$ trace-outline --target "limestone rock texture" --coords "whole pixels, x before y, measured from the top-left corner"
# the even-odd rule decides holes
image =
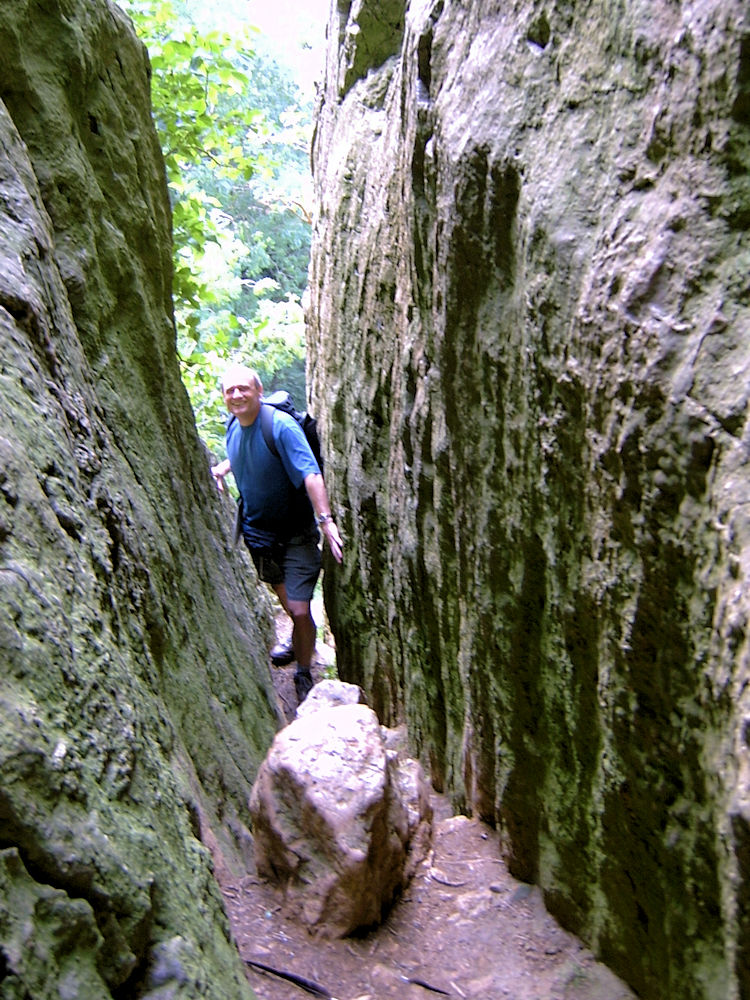
[[[104,0],[18,0],[0,5],[0,806],[0,995],[4,997],[251,997],[213,873],[219,865],[241,866],[249,842],[247,802],[255,775],[279,722],[267,662],[271,621],[249,561],[232,549],[230,503],[220,504],[179,376],[172,315],[170,214],[162,159],[150,115],[148,60],[124,13]]]
[[[314,688],[295,720],[277,734],[261,766],[250,799],[257,871],[283,890],[285,908],[316,937],[334,939],[377,926],[430,848],[432,812],[428,786],[420,764],[401,752],[401,733],[383,728],[371,708],[358,702],[358,687],[325,680]]]
[[[748,786],[750,497],[747,408],[750,364],[750,11],[744,0],[567,2],[414,0],[388,4],[332,2],[325,82],[320,94],[313,158],[317,197],[309,308],[312,403],[330,453],[326,471],[335,514],[346,540],[345,565],[326,574],[327,605],[343,680],[358,684],[386,725],[406,722],[415,752],[456,805],[499,825],[512,873],[541,885],[548,908],[647,999],[750,997],[750,791]]]

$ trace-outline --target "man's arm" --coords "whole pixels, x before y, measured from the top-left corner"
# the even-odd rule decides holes
[[[343,542],[337,527],[331,516],[331,509],[323,477],[320,473],[312,473],[304,478],[304,484],[312,505],[317,520],[334,557],[338,563],[342,563]]]

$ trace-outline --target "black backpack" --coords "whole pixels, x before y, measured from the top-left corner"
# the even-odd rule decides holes
[[[271,452],[279,459],[279,454],[274,442],[272,430],[274,408],[291,415],[301,427],[322,473],[324,466],[316,419],[305,411],[297,411],[290,395],[287,391],[279,390],[262,399],[261,414],[261,427],[265,443]]]

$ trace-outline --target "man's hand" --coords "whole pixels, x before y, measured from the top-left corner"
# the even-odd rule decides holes
[[[320,473],[313,473],[305,477],[304,484],[313,508],[317,522],[326,540],[335,559],[338,563],[342,563],[343,542],[337,527],[330,513],[331,509],[323,477]]]
[[[330,519],[321,524],[320,528],[326,540],[335,559],[338,563],[342,563],[343,549],[343,543],[338,529],[334,521]]]
[[[216,482],[217,487],[220,492],[224,492],[224,478],[231,470],[231,465],[229,459],[227,459],[211,468],[211,472]]]

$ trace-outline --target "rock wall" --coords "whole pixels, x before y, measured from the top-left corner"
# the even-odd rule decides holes
[[[0,5],[0,789],[0,996],[251,997],[212,872],[216,865],[240,866],[247,843],[247,802],[255,775],[278,723],[266,655],[270,632],[268,608],[248,560],[231,549],[231,513],[219,503],[178,372],[171,307],[170,216],[163,165],[150,114],[147,57],[124,14],[104,0],[18,0]]]
[[[326,576],[327,602],[343,679],[360,684],[386,724],[407,720],[415,750],[456,803],[501,826],[512,873],[541,884],[548,907],[646,998],[750,998],[750,803],[748,796],[750,493],[747,409],[750,372],[750,14],[743,0],[550,2],[332,1],[328,57],[313,153],[318,200],[309,308],[312,396],[330,452],[326,475],[347,546],[345,567]]]

